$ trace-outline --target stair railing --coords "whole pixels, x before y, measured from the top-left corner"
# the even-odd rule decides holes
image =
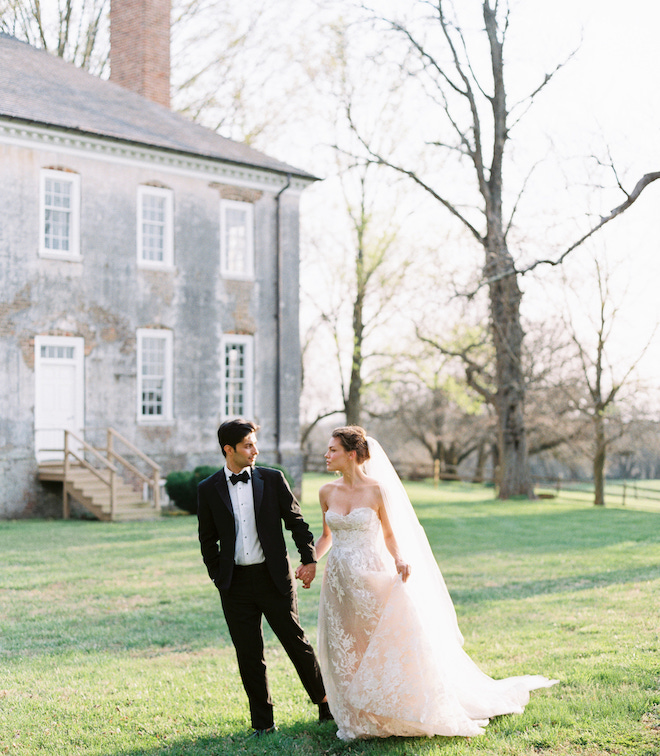
[[[160,471],[161,467],[140,450],[120,433],[114,429],[109,427],[107,430],[107,445],[106,452],[109,460],[119,463],[129,470],[147,485],[151,489],[153,506],[156,512],[160,512]],[[151,469],[151,476],[146,475],[124,457],[115,450],[114,439],[116,439],[126,446],[132,453],[140,458]]]
[[[116,477],[118,473],[117,467],[77,434],[69,430],[64,430],[64,462],[63,469],[64,473],[63,490],[63,519],[68,519],[70,514],[68,486],[69,480],[70,458],[74,459],[84,468],[90,471],[110,489],[110,518],[114,518],[116,506]],[[108,474],[108,478],[104,477],[101,471],[89,463],[85,457],[86,452],[90,454],[101,463]],[[74,439],[79,445],[80,453],[71,448],[70,439]]]

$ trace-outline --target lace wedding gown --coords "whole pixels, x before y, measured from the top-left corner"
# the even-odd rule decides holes
[[[325,515],[333,539],[324,574],[320,599],[318,637],[319,660],[331,710],[338,726],[338,737],[345,740],[363,737],[412,736],[473,736],[481,733],[489,718],[501,714],[522,712],[532,689],[549,686],[555,682],[539,676],[526,676],[495,680],[482,673],[461,647],[462,641],[451,602],[445,606],[443,597],[415,595],[415,570],[405,585],[386,559],[378,541],[382,541],[380,521],[375,509],[360,507],[343,516],[330,510]],[[444,618],[434,617],[439,605]]]

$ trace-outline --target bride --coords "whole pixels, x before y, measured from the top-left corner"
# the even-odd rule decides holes
[[[316,544],[318,560],[332,548],[324,573],[319,606],[318,643],[319,659],[330,708],[338,726],[338,737],[344,740],[365,737],[412,736],[471,736],[480,734],[491,716],[522,712],[532,689],[551,686],[557,681],[534,675],[494,680],[481,671],[464,651],[454,608],[424,532],[397,475],[380,445],[359,427],[351,426],[334,430],[325,457],[328,470],[341,474],[340,478],[323,486],[319,492],[324,531]]]

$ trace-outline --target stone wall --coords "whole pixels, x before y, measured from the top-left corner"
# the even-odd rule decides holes
[[[0,194],[5,198],[0,246],[0,448],[0,518],[57,511],[52,491],[37,482],[34,435],[35,379],[34,338],[39,335],[66,335],[84,338],[85,366],[84,424],[91,435],[111,425],[162,466],[164,473],[222,461],[215,434],[221,418],[221,365],[220,340],[222,334],[254,335],[254,419],[261,425],[260,440],[263,458],[282,462],[298,480],[303,470],[299,448],[298,405],[300,378],[300,350],[298,338],[298,192],[282,194],[282,308],[278,306],[276,291],[276,192],[238,188],[241,200],[254,202],[255,280],[225,280],[219,270],[219,202],[228,185],[183,170],[172,172],[134,161],[112,162],[81,153],[0,145]],[[39,257],[39,174],[44,166],[70,170],[81,176],[81,262]],[[174,377],[172,422],[156,426],[137,423],[136,329],[150,328],[169,329],[173,335]],[[137,265],[137,188],[142,183],[171,188],[174,198],[174,266],[164,270],[149,270]],[[276,317],[282,314],[283,369],[279,383],[280,437],[277,432]]]

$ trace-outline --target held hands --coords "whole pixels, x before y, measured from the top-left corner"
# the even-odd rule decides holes
[[[303,582],[303,588],[307,589],[310,588],[311,583],[315,577],[316,573],[316,563],[310,563],[308,564],[302,564],[298,566],[295,572],[295,577]]]
[[[396,569],[398,574],[400,574],[403,582],[406,582],[409,577],[411,573],[411,569],[410,565],[400,560],[396,560]]]

